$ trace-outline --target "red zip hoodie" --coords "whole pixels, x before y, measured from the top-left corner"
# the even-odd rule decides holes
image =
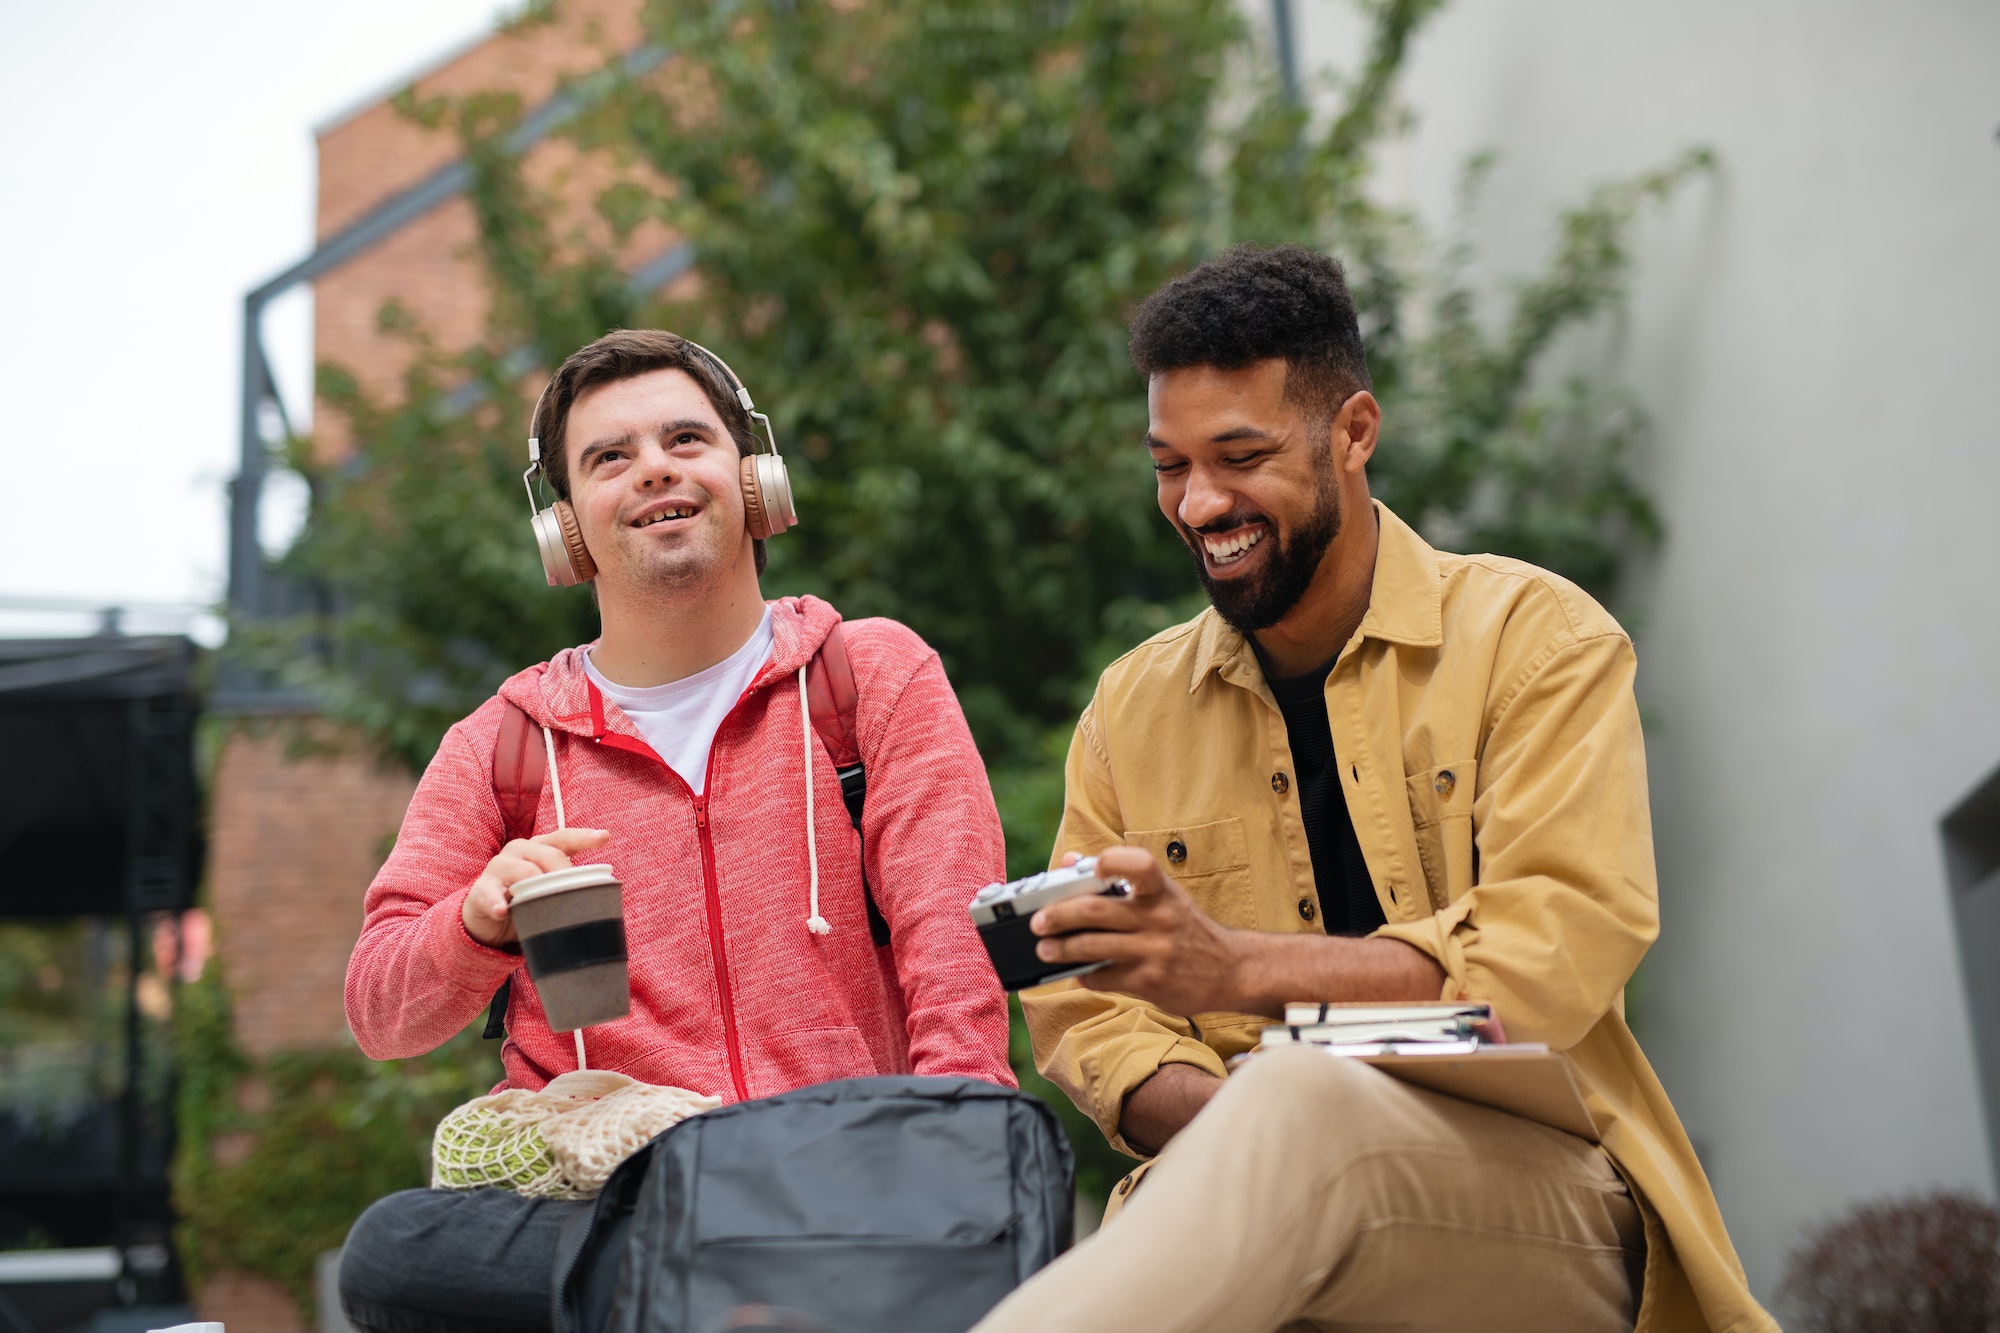
[[[968,1076],[1012,1087],[1005,1000],[965,911],[974,891],[1005,875],[1002,832],[981,761],[937,655],[910,629],[887,619],[856,620],[844,630],[859,695],[856,722],[868,783],[862,840],[853,831],[830,756],[802,716],[797,676],[841,617],[827,602],[807,597],[772,602],[773,656],[719,727],[701,798],[651,750],[632,723],[587,680],[579,647],[515,675],[493,699],[449,731],[414,794],[395,847],[366,894],[364,925],[346,974],[346,1014],[362,1050],[374,1059],[404,1058],[432,1050],[474,1019],[510,973],[515,979],[503,1055],[507,1087],[537,1088],[578,1064],[572,1037],[552,1032],[519,955],[481,945],[462,926],[462,900],[506,837],[491,781],[504,698],[552,731],[568,826],[608,829],[611,839],[588,859],[610,865],[623,883],[633,1011],[585,1033],[589,1063],[656,1084],[681,1086],[736,1102],[831,1079],[900,1072]],[[819,872],[819,910],[831,931],[812,932],[806,817],[808,747]],[[891,932],[892,948],[878,952],[866,924],[861,859]],[[556,828],[552,785],[545,782],[535,833]]]

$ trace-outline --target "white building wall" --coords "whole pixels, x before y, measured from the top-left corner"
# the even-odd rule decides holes
[[[1605,0],[1458,0],[1421,35],[1402,89],[1419,122],[1387,162],[1382,186],[1441,228],[1463,159],[1483,147],[1500,153],[1481,232],[1492,273],[1535,273],[1553,245],[1553,215],[1597,183],[1662,163],[1691,142],[1713,146],[1720,169],[1640,228],[1630,313],[1615,339],[1617,375],[1637,392],[1654,422],[1644,466],[1671,531],[1635,589],[1663,898],[1664,934],[1648,965],[1644,1041],[1700,1147],[1756,1290],[1768,1298],[1802,1226],[1860,1198],[1943,1183],[1990,1191],[1991,1175],[1941,866],[1937,818],[2000,761],[2000,107],[2000,7],[1988,3],[1693,0],[1645,5]],[[1352,67],[1358,26],[1339,0],[1296,0],[1304,68]]]

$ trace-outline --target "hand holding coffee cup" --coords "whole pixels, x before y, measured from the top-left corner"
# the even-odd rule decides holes
[[[622,886],[608,865],[585,864],[536,875],[512,885],[509,914],[520,939],[527,966],[551,1030],[578,1032],[579,1068],[584,1060],[580,1029],[627,1015],[630,1010],[629,976],[622,906]]]
[[[477,941],[498,949],[519,939],[511,913],[510,892],[516,885],[532,877],[572,867],[571,857],[601,847],[610,836],[606,830],[568,827],[527,840],[516,839],[506,844],[473,884],[461,911],[466,931]]]

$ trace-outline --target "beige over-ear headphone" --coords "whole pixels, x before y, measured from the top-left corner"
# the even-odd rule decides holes
[[[747,530],[754,539],[765,539],[795,526],[798,521],[785,463],[779,454],[769,418],[756,409],[750,393],[732,369],[716,354],[690,339],[682,342],[712,362],[735,388],[736,398],[753,423],[753,442],[756,438],[754,423],[763,424],[762,444],[769,452],[754,451],[740,459],[740,478]],[[595,579],[598,569],[583,540],[572,506],[563,498],[542,509],[534,489],[534,477],[544,469],[539,434],[541,413],[553,379],[538,398],[530,424],[530,465],[522,475],[530,500],[534,534],[549,587],[570,586]]]

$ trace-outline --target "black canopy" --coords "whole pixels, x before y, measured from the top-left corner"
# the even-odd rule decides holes
[[[0,868],[0,917],[55,916],[185,908],[191,904],[202,852],[193,758],[193,644],[181,636],[101,637],[54,640],[0,640]]]

